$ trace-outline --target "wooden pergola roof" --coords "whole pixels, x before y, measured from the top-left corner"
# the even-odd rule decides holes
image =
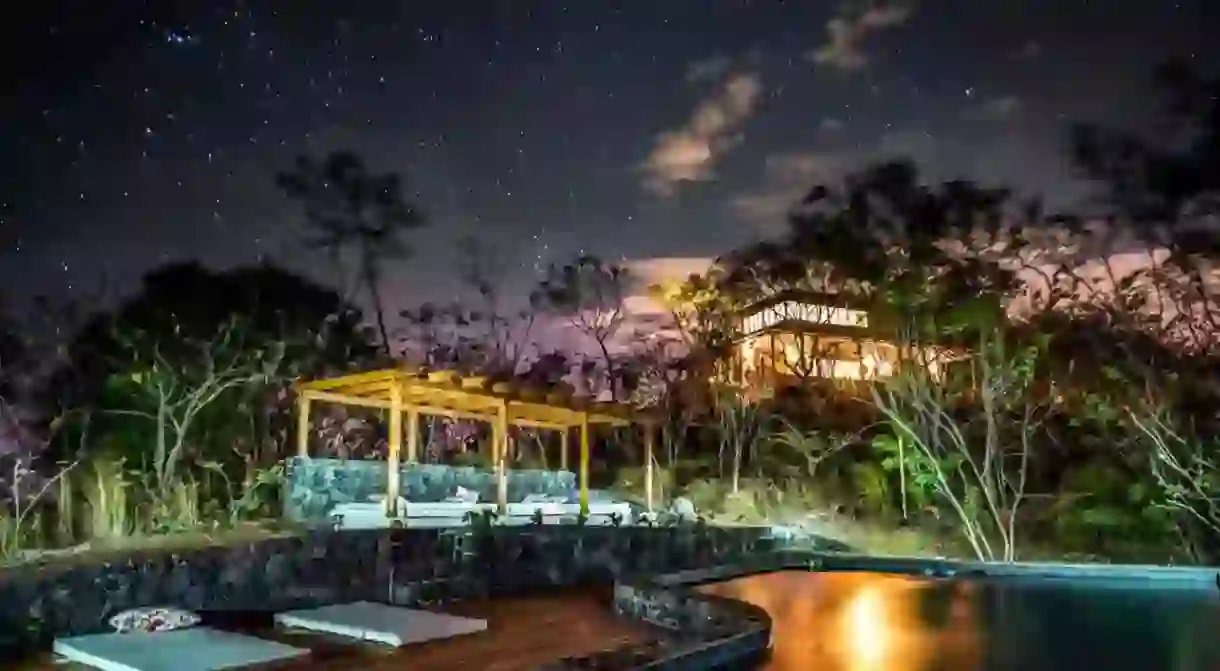
[[[390,369],[298,383],[295,390],[313,400],[357,406],[388,409],[393,407],[395,390],[399,395],[400,407],[404,410],[459,419],[471,419],[495,422],[502,408],[506,406],[508,423],[519,426],[562,430],[586,423],[616,426],[625,426],[648,418],[627,404],[592,402],[575,397],[561,389],[542,390],[525,388],[506,382],[493,382],[484,377],[462,376],[450,371],[425,373],[399,369]]]

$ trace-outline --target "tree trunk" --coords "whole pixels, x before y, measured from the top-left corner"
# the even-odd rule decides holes
[[[608,378],[609,386],[611,393],[611,401],[618,401],[618,391],[617,378],[615,374],[612,359],[604,340],[600,339],[597,342],[603,356],[606,366],[606,373]]]
[[[379,274],[376,270],[371,260],[366,259],[363,263],[363,274],[373,305],[377,326],[382,343],[383,350],[387,356],[392,356],[390,341],[385,321],[383,304],[379,286]]]
[[[741,441],[735,441],[734,448],[732,471],[731,490],[733,494],[737,494],[740,489],[740,475],[742,460],[743,446]]]

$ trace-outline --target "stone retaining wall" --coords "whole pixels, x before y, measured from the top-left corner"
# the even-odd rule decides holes
[[[753,554],[768,553],[777,547],[764,527],[718,527],[696,524],[671,527],[544,525],[520,527],[492,527],[464,532],[445,532],[426,542],[420,542],[419,530],[389,530],[393,545],[391,602],[406,605],[477,596],[510,596],[549,588],[585,584],[609,584],[628,575],[657,574],[741,561]]]

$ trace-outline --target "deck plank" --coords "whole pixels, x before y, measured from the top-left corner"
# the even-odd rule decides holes
[[[449,605],[437,611],[454,615],[487,619],[488,631],[463,636],[411,645],[396,649],[320,634],[278,630],[267,627],[209,625],[232,629],[264,639],[310,649],[314,653],[308,659],[275,666],[278,671],[337,671],[358,668],[374,671],[450,671],[456,668],[493,671],[516,671],[532,668],[567,656],[585,654],[629,644],[639,644],[662,637],[664,633],[661,629],[615,616],[612,612],[609,589],[564,592],[516,598],[473,601]],[[45,659],[30,667],[27,671],[63,671],[68,668]]]

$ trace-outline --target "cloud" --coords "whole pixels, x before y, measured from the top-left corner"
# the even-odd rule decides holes
[[[906,4],[877,4],[863,5],[853,2],[843,2],[836,11],[835,15],[827,22],[826,27],[828,42],[807,54],[807,58],[817,65],[830,67],[846,72],[857,72],[868,67],[870,60],[864,49],[864,44],[871,35],[905,24],[914,14],[913,6]]]
[[[795,205],[814,184],[833,183],[839,180],[850,168],[852,161],[847,155],[804,153],[788,153],[767,156],[764,174],[764,183],[753,191],[736,195],[730,198],[728,204],[735,215],[763,235],[774,235],[784,232],[787,227],[787,216]]]
[[[710,257],[653,257],[623,261],[623,265],[627,271],[629,299],[639,306],[650,305],[649,289],[655,285],[684,280],[691,275],[706,272],[715,260]],[[643,312],[643,309],[634,309],[632,311]]]
[[[1029,60],[1041,57],[1043,53],[1043,49],[1040,43],[1032,40],[1025,43],[1011,54],[1014,59],[1023,60]]]
[[[987,121],[1003,121],[1011,118],[1020,112],[1022,105],[1021,101],[1018,97],[1010,95],[990,99],[977,106],[967,109],[964,113],[965,118],[969,119]]]
[[[736,131],[754,113],[762,91],[761,81],[757,73],[740,73],[729,76],[711,96],[698,103],[687,123],[678,129],[661,133],[642,167],[646,175],[644,187],[659,195],[671,195],[681,182],[706,181],[712,179],[715,161],[737,142]]]
[[[802,153],[788,153],[768,156],[765,160],[765,170],[770,182],[776,185],[810,187],[814,181],[832,180],[840,176],[844,166],[840,157],[828,154]]]
[[[897,158],[909,158],[922,167],[924,163],[933,163],[938,159],[942,148],[942,142],[929,131],[922,129],[907,129],[887,132],[880,137],[874,151],[870,154],[860,157],[863,160],[881,160]]]
[[[687,67],[685,78],[688,83],[699,83],[717,80],[727,74],[733,63],[732,59],[727,56],[718,54],[702,59],[690,62]]]
[[[819,124],[819,130],[823,132],[838,132],[844,130],[846,126],[844,122],[836,118],[828,117],[821,120]]]

